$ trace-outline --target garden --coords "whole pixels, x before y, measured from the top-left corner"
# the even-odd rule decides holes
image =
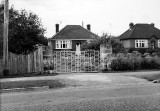
[[[117,39],[117,37],[108,36],[104,36],[100,38],[98,38],[93,40],[88,43],[86,41],[86,43],[82,45],[82,49],[89,49],[96,50],[100,50],[100,45],[107,44],[111,44],[112,48],[112,54],[105,57],[106,59],[107,57],[106,65],[106,69],[105,67],[104,71],[128,71],[145,70],[160,70],[160,49],[150,49],[152,48],[144,49],[129,49],[129,50],[124,48],[123,44]]]

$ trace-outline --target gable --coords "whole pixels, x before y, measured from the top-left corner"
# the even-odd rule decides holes
[[[69,39],[76,40],[80,40],[83,39],[81,40],[88,39],[93,39],[99,37],[97,35],[93,33],[79,25],[68,25],[61,30],[61,31],[54,35],[51,39]]]

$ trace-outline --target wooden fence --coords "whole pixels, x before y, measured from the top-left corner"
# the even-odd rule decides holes
[[[2,62],[3,64],[3,59],[0,59],[0,76],[2,73],[3,69],[3,65]]]
[[[42,47],[39,47],[37,50],[32,53],[31,53],[27,55],[19,55],[9,52],[9,71],[10,75],[19,74],[33,73],[38,72],[42,72],[43,70],[43,58]],[[3,67],[2,62],[4,61],[0,60],[0,73],[2,74],[3,69],[2,65]]]

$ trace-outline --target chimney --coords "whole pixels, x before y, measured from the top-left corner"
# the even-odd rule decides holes
[[[154,23],[152,23],[149,25],[154,27]]]
[[[134,23],[131,22],[129,25],[129,29],[132,29],[134,27]]]
[[[55,24],[56,29],[56,33],[60,32],[59,31],[59,24]]]
[[[91,31],[91,27],[89,23],[87,26],[87,30]]]

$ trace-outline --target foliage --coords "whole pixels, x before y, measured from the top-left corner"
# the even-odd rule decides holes
[[[148,48],[147,51],[147,53],[151,53],[149,54],[156,53],[160,53],[160,48],[154,48],[156,49]]]
[[[124,47],[122,43],[115,37],[111,36],[105,37],[107,36],[103,36],[103,37],[98,38],[88,41],[90,42],[84,42],[86,43],[82,44],[82,50],[90,49],[95,50],[100,50],[100,45],[105,44],[111,43],[112,47],[113,53],[117,53],[122,52],[124,51]]]
[[[143,54],[147,52],[147,49],[145,49],[141,48],[137,50],[139,53]]]
[[[131,58],[120,57],[122,58],[119,58],[112,60],[111,65],[111,69],[115,71],[123,71],[132,70],[136,70],[151,69],[159,69],[160,67],[160,62],[156,61],[156,59],[152,58],[141,58],[140,60]]]
[[[128,53],[132,53],[133,51],[137,51],[142,54],[147,53],[151,53],[149,54],[155,53],[160,54],[160,48],[154,48],[156,49],[148,48],[137,48],[139,49],[134,48],[130,48],[129,50],[128,48]]]
[[[122,58],[116,58],[118,59],[114,59],[111,63],[111,69],[115,71],[121,71],[132,70],[133,69],[133,65],[131,60],[130,59]]]
[[[141,69],[156,69],[160,67],[160,63],[159,63],[154,59],[149,59],[143,58],[143,60],[141,62]]]
[[[116,38],[118,37],[109,37],[110,42],[111,40],[112,49],[113,47],[112,51],[113,49],[113,53],[121,53],[125,51],[125,49],[123,45],[120,41],[120,40]]]
[[[19,10],[14,9],[13,5],[9,10],[9,39],[8,37],[9,43],[9,51],[18,54],[26,54],[31,52],[37,49],[36,45],[38,44],[42,44],[46,45],[47,43],[47,38],[44,37],[44,34],[45,30],[42,25],[40,20],[37,15],[32,12],[27,12],[26,10],[22,10],[18,11]],[[1,4],[0,7],[0,23],[2,24],[4,20],[3,15],[4,5]]]

